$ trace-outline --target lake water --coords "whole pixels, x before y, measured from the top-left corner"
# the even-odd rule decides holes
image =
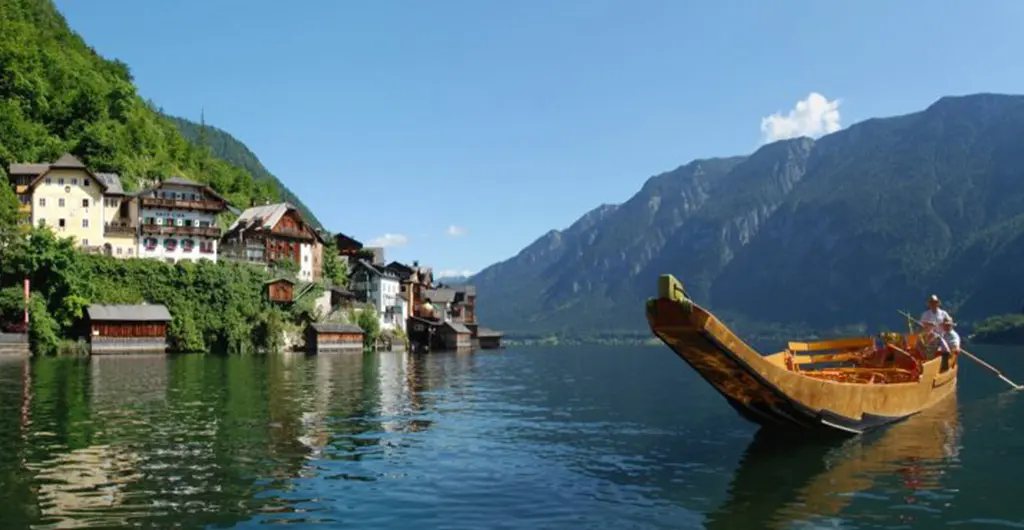
[[[959,396],[933,415],[917,417],[878,433],[836,443],[777,442],[761,436],[665,347],[511,348],[471,353],[242,357],[191,356],[18,360],[0,361],[0,523],[3,528],[55,527],[255,527],[267,523],[298,523],[310,528],[938,528],[1024,528],[1024,503],[1019,492],[1024,468],[1024,393],[1007,392],[1002,382],[963,358]],[[975,347],[973,351],[1002,368],[1011,378],[1024,382],[1024,350]]]

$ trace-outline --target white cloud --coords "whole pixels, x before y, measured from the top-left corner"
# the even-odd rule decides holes
[[[453,237],[458,237],[466,234],[467,232],[466,227],[454,225],[449,225],[446,231],[447,235]]]
[[[816,92],[811,92],[806,99],[798,101],[793,109],[785,115],[778,113],[762,118],[761,125],[762,138],[765,143],[802,136],[808,136],[814,138],[837,131],[841,128],[839,107],[840,103],[838,99],[829,101],[826,97]]]
[[[407,236],[400,234],[395,234],[388,233],[373,239],[367,243],[367,246],[374,247],[393,247],[405,245],[409,242],[409,238]]]
[[[460,269],[443,269],[445,270],[434,271],[434,278],[442,278],[446,277],[451,278],[451,277],[470,276],[475,272],[467,269],[458,270]]]

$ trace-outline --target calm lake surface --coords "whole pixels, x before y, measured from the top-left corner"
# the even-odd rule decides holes
[[[566,347],[417,355],[391,353],[320,356],[284,355],[265,358],[191,356],[20,360],[0,360],[0,527],[254,527],[269,523],[295,523],[311,528],[938,528],[1024,528],[1024,392],[1007,392],[1002,382],[963,358],[958,396],[931,415],[922,415],[878,433],[831,444],[782,443],[761,437],[665,347]],[[973,347],[973,351],[1000,367],[1013,379],[1024,382],[1024,349]]]

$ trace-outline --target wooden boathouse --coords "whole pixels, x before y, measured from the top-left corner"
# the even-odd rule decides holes
[[[345,323],[310,323],[306,329],[306,343],[308,353],[312,354],[346,352],[362,352],[364,348],[364,332],[358,325]]]
[[[439,336],[443,345],[445,350],[460,350],[472,348],[472,331],[462,323],[454,322],[446,322],[440,327]]]
[[[166,337],[167,327],[173,318],[165,306],[145,304],[135,305],[94,305],[87,306],[85,322],[91,354],[118,353],[165,353],[167,348]]]
[[[480,349],[497,349],[501,348],[501,341],[503,337],[503,333],[499,331],[494,330],[484,327],[478,327],[476,330],[476,339]]]

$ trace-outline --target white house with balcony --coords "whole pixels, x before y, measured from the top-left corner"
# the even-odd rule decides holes
[[[397,274],[389,270],[370,264],[367,260],[355,260],[350,276],[349,288],[359,300],[372,304],[379,316],[381,329],[399,329],[405,332],[407,311],[405,298],[400,297],[400,280]]]
[[[216,221],[216,216],[227,208],[228,202],[206,185],[179,177],[173,177],[135,194],[139,213],[139,239],[137,255],[142,258],[162,259],[172,264],[181,260],[197,261],[201,259],[217,261],[217,248],[221,233]]]

